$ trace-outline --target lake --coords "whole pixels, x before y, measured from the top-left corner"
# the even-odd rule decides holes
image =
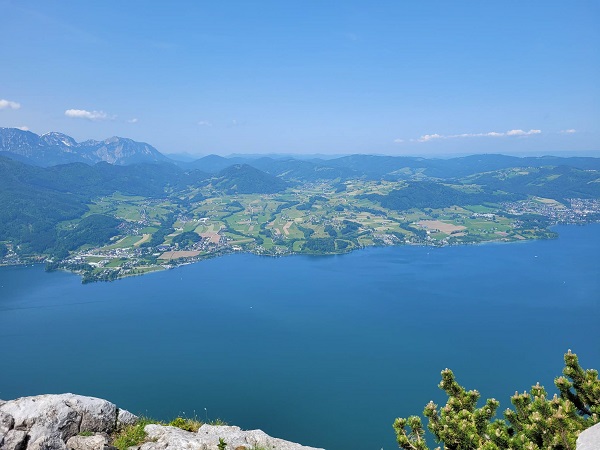
[[[105,398],[128,410],[160,419],[170,419],[178,415],[219,418],[246,429],[259,428],[276,437],[333,450],[397,448],[391,425],[395,417],[421,413],[428,400],[445,403],[445,397],[437,387],[442,368],[452,368],[460,384],[501,401],[500,412],[510,405],[509,398],[516,390],[522,391],[539,381],[549,389],[563,367],[563,354],[570,348],[579,355],[582,367],[600,369],[600,225],[555,227],[561,236],[557,240],[440,248],[412,247],[371,248],[340,256],[267,258],[244,254],[230,255],[171,270],[114,282],[82,285],[79,277],[63,272],[45,273],[42,266],[0,268],[0,398],[7,399],[33,394],[70,392]]]

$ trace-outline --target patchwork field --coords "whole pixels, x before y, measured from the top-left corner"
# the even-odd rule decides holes
[[[172,260],[182,258],[189,258],[198,256],[201,252],[197,251],[167,251],[169,252],[165,252],[161,255],[160,255],[158,259],[165,260]]]
[[[459,232],[466,230],[466,227],[461,225],[455,225],[451,223],[448,223],[437,220],[421,220],[416,224],[430,231],[439,231],[446,234],[451,234]]]
[[[196,259],[233,251],[249,251],[257,254],[282,255],[293,253],[325,254],[347,252],[364,246],[409,244],[432,245],[447,245],[498,240],[508,241],[535,238],[543,232],[534,226],[519,223],[505,214],[501,205],[493,204],[431,208],[411,208],[399,211],[384,207],[375,199],[406,186],[406,182],[352,180],[344,183],[342,188],[326,182],[307,183],[278,194],[225,194],[209,186],[180,192],[176,197],[153,199],[116,194],[98,199],[89,206],[91,214],[110,215],[122,221],[121,234],[112,239],[110,245],[74,253],[68,261],[73,268],[83,263],[92,266],[90,278],[108,279],[162,269],[189,259]],[[536,199],[539,205],[557,206],[551,201]],[[464,186],[464,191],[477,191],[471,186]]]

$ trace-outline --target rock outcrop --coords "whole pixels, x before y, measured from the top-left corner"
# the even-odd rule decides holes
[[[577,450],[600,450],[600,423],[599,423],[581,432],[577,440],[576,446]]]
[[[111,435],[123,426],[136,424],[138,417],[105,400],[71,394],[25,397],[9,401],[0,401],[0,450],[111,450]],[[205,424],[195,433],[170,426],[151,424],[143,428],[147,435],[146,441],[133,448],[144,450],[186,449],[193,450],[219,450],[220,439],[227,444],[227,450],[321,450],[272,437],[260,430],[244,431],[234,426],[216,426]]]
[[[257,448],[268,450],[274,449],[279,450],[322,450],[271,437],[261,430],[242,431],[238,426],[217,426],[205,424],[200,427],[197,433],[188,432],[175,427],[156,425],[146,425],[145,430],[150,441],[140,446],[139,450],[193,449],[202,450],[217,450],[221,438],[225,443],[227,449],[236,450],[249,450]]]
[[[119,426],[137,422],[137,417],[126,411],[120,410],[112,403],[101,399],[70,394],[45,395],[26,397],[0,403],[0,450],[66,450],[69,439],[82,433],[103,433],[107,435],[114,432]]]

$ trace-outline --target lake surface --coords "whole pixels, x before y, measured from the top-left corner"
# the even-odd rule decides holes
[[[105,398],[133,412],[167,420],[181,414],[213,419],[218,417],[246,429],[259,428],[274,436],[332,450],[397,449],[391,425],[395,417],[421,413],[429,399],[445,404],[445,397],[437,387],[442,368],[452,368],[461,384],[501,401],[500,412],[509,406],[509,396],[539,381],[549,389],[563,366],[562,356],[569,348],[578,354],[584,368],[600,368],[600,225],[560,226],[558,240],[443,248],[407,247],[365,249],[344,256],[267,258],[239,253],[172,270],[110,283],[80,284],[80,278],[66,272],[45,273],[42,266],[0,268],[0,398],[7,399],[33,394],[71,392]]]

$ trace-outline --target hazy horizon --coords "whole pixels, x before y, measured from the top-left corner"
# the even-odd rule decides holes
[[[345,156],[356,155],[391,156],[449,159],[454,158],[476,155],[484,155],[499,154],[508,156],[523,157],[540,157],[544,156],[569,157],[592,157],[596,158],[600,157],[600,150],[564,151],[545,152],[542,150],[539,151],[507,152],[473,152],[439,153],[424,154],[414,153],[401,154],[370,152],[371,153],[282,153],[275,152],[255,153],[231,153],[225,154],[209,153],[201,154],[179,153],[164,153],[164,155],[172,159],[184,160],[189,159],[193,160],[207,156],[215,155],[227,158],[244,157],[248,158],[271,157],[288,157],[300,159],[309,159],[313,158],[324,159],[332,159]]]

